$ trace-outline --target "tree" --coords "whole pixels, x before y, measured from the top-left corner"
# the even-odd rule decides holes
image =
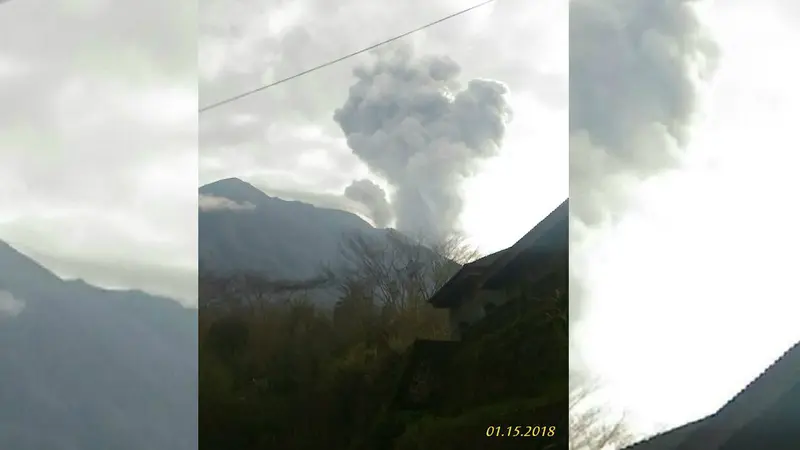
[[[570,433],[569,450],[617,450],[622,449],[634,443],[635,437],[628,427],[624,415],[613,420],[613,413],[597,400],[597,395],[599,384],[588,379],[585,375],[574,372],[570,375],[569,411],[569,423]]]
[[[456,262],[468,259],[470,251],[455,238],[436,246],[426,246],[397,234],[390,234],[387,239],[373,240],[362,235],[349,237],[341,246],[345,268],[324,270],[314,279],[293,281],[271,279],[269,274],[242,273],[222,276],[202,271],[200,278],[200,395],[201,447],[210,449],[237,448],[243,449],[274,448],[293,449],[344,448],[371,426],[395,388],[394,378],[406,347],[417,338],[448,336],[446,313],[431,307],[426,299],[461,266]],[[334,290],[339,300],[332,312],[308,302],[310,290]]]
[[[334,317],[344,315],[366,325],[365,318],[377,316],[368,326],[380,328],[379,343],[399,350],[409,345],[416,339],[422,338],[435,339],[449,336],[446,312],[434,309],[427,301],[463,264],[475,259],[478,254],[476,250],[468,246],[461,237],[455,235],[441,242],[428,244],[421,240],[414,240],[394,231],[378,238],[358,234],[346,236],[341,247],[343,266],[337,270],[326,270],[330,277],[336,281],[340,294]],[[352,324],[345,327],[349,330],[353,330]]]

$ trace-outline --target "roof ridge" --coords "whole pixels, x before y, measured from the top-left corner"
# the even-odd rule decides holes
[[[727,402],[720,407],[708,420],[715,425],[707,424],[694,432],[678,449],[686,450],[700,448],[704,449],[715,448],[724,444],[739,430],[757,417],[771,404],[770,397],[783,395],[780,389],[785,383],[780,382],[786,377],[782,372],[776,369],[779,365],[786,369],[786,363],[790,356],[800,355],[800,342],[797,342],[777,358],[756,377],[752,380]],[[771,381],[768,385],[764,380]],[[778,388],[769,389],[774,386],[778,386]],[[744,402],[750,400],[749,404]]]
[[[633,449],[650,442],[655,439],[660,438],[669,433],[695,425],[699,425],[699,428],[691,431],[689,435],[677,445],[681,449],[685,445],[691,444],[699,433],[702,434],[709,420],[713,420],[718,418],[720,413],[731,404],[741,398],[744,393],[752,388],[754,384],[761,382],[775,367],[786,362],[787,359],[796,352],[800,355],[800,340],[778,357],[768,366],[764,369],[754,378],[730,399],[713,413],[704,417],[666,431],[659,433],[637,442],[624,449]]]
[[[723,410],[726,407],[738,399],[741,395],[766,376],[768,372],[778,365],[786,361],[790,354],[796,351],[800,352],[800,341],[799,341],[785,351],[768,366],[740,390],[729,400],[718,409],[718,412]]]
[[[624,447],[622,450],[626,450],[633,449],[642,445],[647,444],[656,439],[661,438],[668,434],[680,431],[684,431],[700,424],[711,417],[711,415],[706,415],[701,418],[697,419],[671,429],[665,430]]]
[[[521,238],[511,246],[504,250],[503,253],[486,268],[486,272],[482,274],[480,284],[483,285],[486,281],[490,279],[498,272],[508,266],[510,262],[537,242],[536,238],[540,238],[542,234],[545,234],[558,227],[561,222],[568,219],[569,211],[569,199],[567,199],[538,222]]]

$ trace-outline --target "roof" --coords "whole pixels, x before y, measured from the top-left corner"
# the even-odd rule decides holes
[[[507,280],[506,274],[518,274],[523,270],[541,272],[546,272],[553,268],[553,259],[566,263],[569,249],[569,228],[568,224],[569,214],[568,200],[566,200],[513,246],[506,251],[490,269],[483,287],[491,289],[504,285]]]
[[[687,437],[697,430],[703,424],[705,419],[701,419],[662,433],[628,447],[624,450],[675,450],[678,445],[685,441]]]
[[[800,386],[800,342],[798,342],[719,410],[715,414],[696,422],[656,436],[627,448],[631,450],[717,450],[736,439],[737,434],[764,415],[776,415],[775,408],[785,407],[780,400],[791,392],[796,392]],[[675,440],[676,431],[680,436]]]
[[[481,287],[496,287],[506,281],[504,276],[521,266],[529,267],[534,260],[546,262],[545,253],[548,257],[554,249],[559,254],[568,254],[568,218],[569,208],[567,199],[512,246],[508,248],[484,257],[465,265],[438,290],[429,300],[432,305],[439,308],[456,306],[469,292]]]
[[[751,450],[755,448],[768,448],[772,450],[797,450],[800,439],[800,427],[798,427],[798,419],[800,415],[800,384],[796,384],[793,388],[755,420],[740,429],[726,442],[718,450]]]

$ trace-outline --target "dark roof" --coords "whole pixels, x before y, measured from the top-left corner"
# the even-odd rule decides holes
[[[798,418],[800,418],[800,383],[797,383],[789,392],[784,395],[755,420],[750,422],[739,430],[726,442],[718,450],[751,450],[755,448],[767,448],[771,450],[797,450],[800,442],[800,426],[798,426]]]
[[[698,429],[705,419],[701,419],[684,425],[657,435],[626,448],[626,450],[675,450],[678,445],[685,441],[688,436]]]
[[[434,307],[453,307],[469,293],[482,286],[493,287],[505,281],[503,277],[511,270],[521,265],[529,266],[531,261],[523,256],[532,256],[536,259],[541,259],[542,252],[531,252],[532,249],[543,249],[549,255],[553,249],[560,253],[566,253],[568,249],[568,199],[535,226],[511,247],[489,255],[465,265],[428,300]]]
[[[505,284],[508,278],[517,275],[522,271],[537,272],[543,274],[553,269],[554,260],[566,264],[569,248],[569,228],[568,224],[569,214],[568,199],[564,202],[510,248],[488,270],[487,277],[483,287],[490,289],[498,288]]]
[[[800,386],[800,342],[798,342],[716,413],[704,419],[662,434],[661,434],[627,448],[631,450],[716,450],[736,439],[737,433],[764,415],[775,414],[774,407],[782,406],[780,400],[791,392],[796,392]],[[681,435],[679,439],[675,439],[675,432]]]
[[[505,249],[486,256],[485,256],[465,265],[461,270],[466,272],[473,271],[485,270],[489,268],[494,264],[504,255],[510,251],[510,249]]]

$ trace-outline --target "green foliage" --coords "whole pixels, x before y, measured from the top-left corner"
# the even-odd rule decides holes
[[[258,298],[262,301],[201,302],[200,339],[200,447],[208,450],[305,449],[390,450],[496,448],[546,448],[543,444],[565,443],[553,448],[566,448],[567,373],[566,296],[550,295],[540,299],[523,290],[509,293],[510,301],[498,308],[460,342],[444,341],[448,335],[447,314],[428,305],[412,279],[381,280],[374,263],[369,276],[360,278],[357,270],[341,283],[341,297],[333,311],[321,311],[296,297],[290,301],[255,295],[246,288],[228,289],[238,298]],[[486,427],[513,425],[556,425],[561,440],[498,438],[486,438]],[[372,295],[382,285],[384,297]],[[223,289],[207,289],[219,297]]]
[[[435,448],[442,450],[483,449],[505,449],[522,448],[529,449],[566,448],[567,430],[562,423],[565,409],[565,404],[539,399],[510,400],[482,407],[465,410],[462,414],[454,416],[424,416],[412,424],[394,442],[393,450],[422,450]],[[488,427],[496,427],[506,434],[508,427],[520,426],[519,436],[486,436]],[[553,426],[553,436],[547,436],[547,431],[540,431]],[[536,436],[526,427],[537,427]]]
[[[531,295],[523,294],[501,307],[466,335],[449,365],[447,403],[450,408],[456,409],[516,398],[538,398],[549,395],[556,399],[563,399],[568,389],[568,324],[561,312],[567,310],[567,301],[558,295],[538,299]]]
[[[200,427],[201,447],[208,449],[243,449],[278,448],[287,449],[345,448],[359,431],[370,426],[383,401],[393,393],[392,375],[398,371],[404,350],[414,333],[409,327],[422,330],[429,325],[444,326],[441,312],[428,307],[420,309],[418,319],[413,319],[403,313],[389,315],[375,308],[365,309],[345,298],[333,314],[324,313],[306,304],[274,303],[256,313],[254,309],[234,308],[223,311],[209,307],[201,310],[200,359]]]
[[[562,320],[568,303],[563,296],[558,295],[537,299],[528,293],[511,294],[511,301],[496,310],[459,342],[418,341],[409,351],[404,372],[399,381],[394,401],[378,421],[366,443],[352,448],[359,450],[382,448],[397,450],[434,448],[441,449],[499,448],[566,448],[568,436],[568,381],[566,320]],[[556,435],[552,439],[534,438],[485,438],[487,426],[507,426],[511,424],[526,426],[556,426]],[[422,383],[429,385],[427,389],[419,388]],[[420,391],[426,392],[420,400]]]

